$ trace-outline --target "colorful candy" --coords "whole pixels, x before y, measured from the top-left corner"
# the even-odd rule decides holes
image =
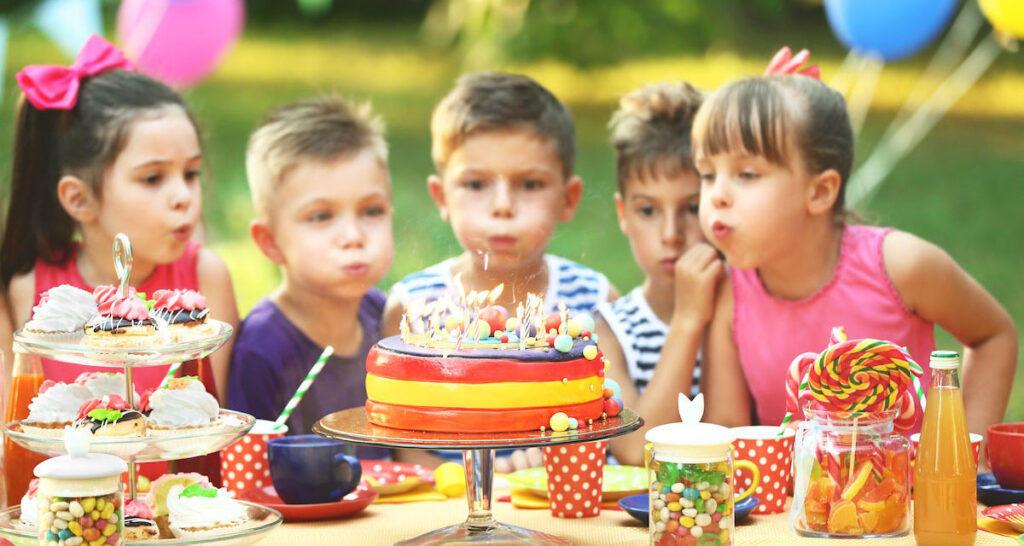
[[[41,497],[40,502],[46,509],[39,519],[39,527],[40,539],[44,539],[46,544],[61,546],[77,546],[85,544],[110,545],[119,544],[122,529],[120,501],[115,492],[104,496],[78,497],[74,498],[58,497]]]
[[[728,465],[721,463],[675,463],[654,459],[650,468],[654,478],[650,486],[651,520],[651,545],[680,544],[732,544],[733,514],[733,498],[725,473]]]

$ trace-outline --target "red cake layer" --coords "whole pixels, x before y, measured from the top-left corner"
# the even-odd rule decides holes
[[[366,404],[367,420],[372,423],[393,428],[415,430],[428,430],[446,432],[479,432],[484,433],[535,430],[548,425],[551,416],[558,412],[563,412],[584,422],[588,419],[599,419],[603,410],[603,399],[599,398],[593,401],[574,405],[500,410],[410,406],[397,405],[380,403],[368,400]]]
[[[367,356],[367,372],[382,377],[405,380],[462,383],[521,382],[555,381],[563,379],[572,380],[603,375],[604,364],[600,358],[590,359],[582,358],[565,361],[526,361],[511,359],[489,359],[452,356],[421,356],[394,352],[374,346]],[[514,355],[515,351],[508,351],[509,355]]]

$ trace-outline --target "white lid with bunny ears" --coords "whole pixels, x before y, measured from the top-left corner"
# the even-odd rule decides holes
[[[735,436],[728,428],[718,425],[699,422],[703,415],[704,407],[703,393],[699,394],[691,401],[680,392],[678,405],[681,422],[662,425],[653,428],[646,433],[645,439],[654,444],[653,451],[656,460],[680,463],[699,463],[718,462],[727,459]]]

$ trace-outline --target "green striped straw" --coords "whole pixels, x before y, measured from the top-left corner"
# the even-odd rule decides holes
[[[276,429],[283,425],[302,398],[325,365],[329,357],[332,355],[334,350],[332,346],[327,346],[296,391],[284,409],[280,416],[276,419],[274,429]]]
[[[175,376],[178,370],[182,364],[180,361],[175,363],[171,364],[167,373],[162,380],[158,387],[158,389],[162,388],[167,385],[170,380]]]

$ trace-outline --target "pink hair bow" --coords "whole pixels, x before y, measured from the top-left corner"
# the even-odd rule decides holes
[[[92,34],[70,67],[47,65],[33,65],[27,66],[17,74],[16,79],[29,102],[39,110],[71,110],[76,103],[81,79],[115,69],[134,70],[134,65],[113,45],[100,36]]]
[[[820,70],[817,65],[813,65],[800,69],[801,65],[808,61],[811,53],[806,49],[799,51],[796,55],[792,55],[791,49],[787,46],[783,46],[775,55],[770,62],[765,70],[764,75],[781,75],[800,74],[820,80]]]

